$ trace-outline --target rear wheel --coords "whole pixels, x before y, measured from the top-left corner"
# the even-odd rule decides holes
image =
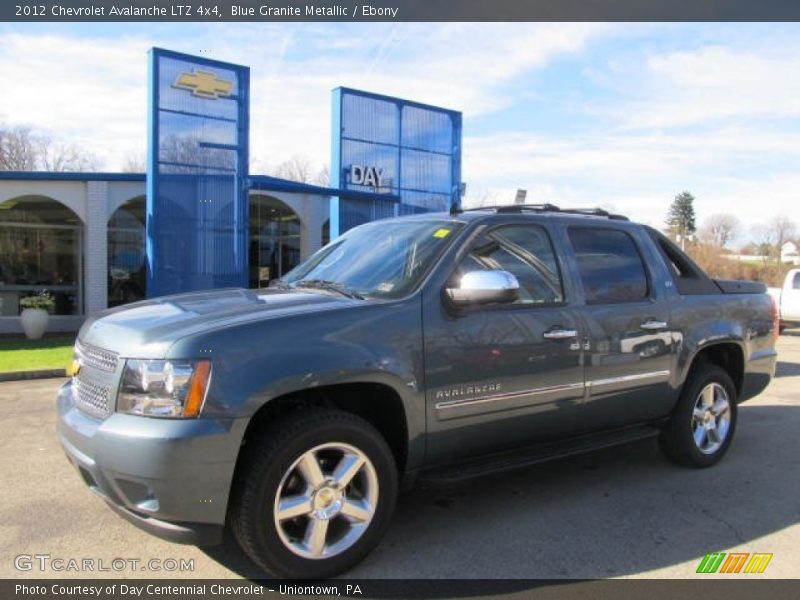
[[[728,373],[720,367],[708,364],[701,364],[695,369],[684,387],[678,406],[661,436],[661,446],[667,456],[678,464],[695,467],[707,467],[716,464],[728,450],[734,435],[737,418],[737,398],[736,389]]]
[[[338,411],[313,409],[280,420],[257,440],[248,442],[243,464],[238,473],[232,508],[232,524],[234,533],[243,550],[257,563],[275,575],[297,578],[321,578],[336,575],[354,566],[376,545],[387,526],[394,507],[397,490],[397,472],[392,454],[383,438],[369,423],[354,415]]]

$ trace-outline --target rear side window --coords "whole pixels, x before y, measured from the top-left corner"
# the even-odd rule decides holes
[[[796,272],[793,278],[793,286],[792,284],[793,289],[800,289],[800,272]]]
[[[648,296],[648,280],[643,262],[633,240],[627,233],[618,230],[589,227],[569,227],[568,234],[577,260],[579,273],[588,304],[603,304],[633,302],[641,300]]]

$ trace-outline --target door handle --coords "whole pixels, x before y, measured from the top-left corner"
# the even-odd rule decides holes
[[[553,329],[543,333],[543,338],[555,340],[576,338],[578,336],[578,332],[576,330],[560,329]]]
[[[668,324],[663,321],[652,320],[648,320],[640,324],[640,328],[644,330],[651,331],[662,330],[667,328]]]

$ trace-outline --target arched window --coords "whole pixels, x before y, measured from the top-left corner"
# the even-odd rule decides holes
[[[327,219],[324,223],[322,227],[321,238],[321,244],[323,247],[330,242],[330,219]]]
[[[57,315],[74,315],[82,313],[81,276],[82,223],[75,213],[60,202],[44,196],[22,196],[0,203],[0,316],[18,316],[20,312],[19,299],[47,290],[54,298],[55,306],[52,312]]]
[[[143,299],[145,294],[145,197],[141,196],[128,201],[114,212],[108,223],[108,306],[111,307]]]
[[[289,271],[300,262],[301,248],[301,223],[297,214],[281,201],[269,196],[259,194],[249,196],[249,262],[250,266],[249,287],[254,288],[266,287],[271,280],[278,278]]]

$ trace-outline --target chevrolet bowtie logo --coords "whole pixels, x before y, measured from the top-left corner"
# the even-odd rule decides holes
[[[220,79],[213,72],[197,70],[193,70],[191,73],[185,72],[180,74],[173,85],[176,88],[188,90],[195,96],[210,99],[215,99],[230,96],[233,86],[233,82]]]

